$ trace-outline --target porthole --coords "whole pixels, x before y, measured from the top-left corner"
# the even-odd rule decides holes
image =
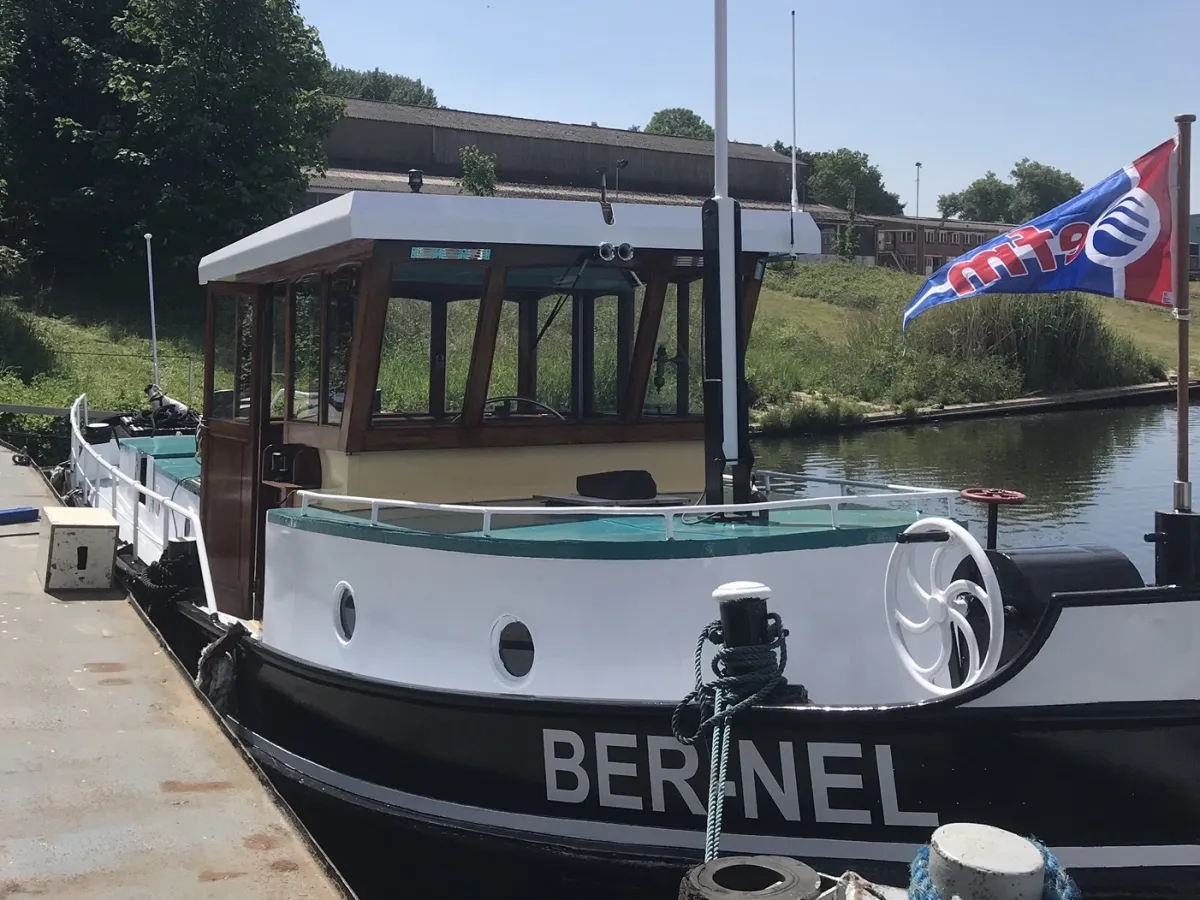
[[[348,643],[354,635],[356,624],[356,608],[353,588],[347,582],[339,582],[334,591],[334,622],[336,631],[339,638],[343,643]]]
[[[530,631],[524,623],[511,617],[507,618],[496,624],[503,626],[498,629],[495,647],[495,654],[501,668],[510,678],[521,679],[527,676],[532,669],[535,655],[534,645]]]

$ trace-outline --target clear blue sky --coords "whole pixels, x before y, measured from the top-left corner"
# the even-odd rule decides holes
[[[1174,134],[1173,114],[1200,111],[1200,0],[1043,0],[1034,4],[965,2],[961,0],[858,0],[731,0],[729,19],[730,138],[754,143],[791,142],[790,11],[796,9],[798,145],[807,149],[851,148],[865,150],[912,214],[915,196],[915,161],[922,161],[921,210],[934,214],[938,194],[960,189],[990,168],[1003,177],[1023,156],[1068,170],[1089,186]],[[320,32],[327,54],[334,63],[419,77],[451,108],[613,127],[644,125],[659,108],[685,105],[713,121],[712,3],[708,0],[446,0],[440,4],[407,0],[299,0],[301,12]],[[1193,211],[1200,212],[1199,171],[1191,192]]]

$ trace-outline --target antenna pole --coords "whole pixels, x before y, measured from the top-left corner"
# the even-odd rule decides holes
[[[792,136],[791,161],[791,209],[794,214],[798,208],[797,175],[797,145],[796,108],[796,49],[795,26],[795,12],[794,9],[791,13],[792,41]]]
[[[1173,495],[1173,507],[1176,512],[1190,513],[1192,509],[1192,491],[1189,476],[1189,331],[1190,320],[1189,283],[1189,253],[1191,126],[1197,117],[1191,114],[1175,115],[1178,131],[1176,151],[1177,159],[1177,180],[1173,258],[1174,266],[1174,313],[1178,327],[1177,404],[1177,472]]]
[[[790,244],[792,256],[795,257],[795,214],[798,208],[797,175],[796,78],[796,48],[795,25],[795,10],[791,10],[792,69],[791,73],[792,85],[792,129],[790,218],[789,222],[790,230]]]
[[[159,370],[158,353],[156,329],[156,318],[152,253],[151,245],[152,233],[145,233],[144,238],[146,245],[146,251],[150,316],[152,354],[153,360],[153,377],[155,386],[161,388]]]

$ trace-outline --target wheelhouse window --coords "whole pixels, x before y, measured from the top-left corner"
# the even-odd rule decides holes
[[[322,280],[320,276],[311,276],[294,283],[292,290],[292,322],[291,369],[292,385],[289,395],[290,406],[289,417],[298,421],[316,423],[319,417],[322,298]]]
[[[655,340],[643,408],[643,416],[700,416],[703,409],[703,381],[702,284],[698,275],[678,278],[666,290],[659,326]]]
[[[322,383],[327,401],[324,411],[325,417],[320,424],[340,425],[346,397],[355,314],[358,297],[359,268],[347,267],[335,271],[329,278],[325,327],[325,352],[322,362]]]
[[[270,394],[269,417],[273,420],[284,419],[287,405],[287,355],[289,318],[287,309],[289,300],[289,287],[284,281],[271,285],[269,296],[271,307],[272,349],[270,364]]]
[[[299,279],[291,284],[289,336],[284,342],[291,356],[287,370],[291,388],[286,392],[287,418],[293,421],[334,426],[340,425],[345,402],[350,369],[355,317],[358,313],[360,266],[353,265]]]
[[[470,411],[475,422],[487,426],[538,422],[633,421],[642,417],[699,416],[702,411],[701,269],[694,258],[649,257],[650,262],[597,259],[595,252],[552,248],[525,265],[528,254],[499,269],[489,251],[452,248],[420,255],[412,247],[393,265],[380,351],[373,427],[436,422],[455,424],[462,421],[472,370],[489,362],[474,358],[477,332],[486,340],[490,329],[479,321],[488,291],[500,291],[498,328],[493,346],[480,348],[491,355],[485,390],[470,396],[484,408]],[[635,353],[642,372],[634,375]]]
[[[489,399],[496,396],[498,374],[517,389],[490,418],[499,418],[513,411],[539,417],[593,419],[617,416],[623,411],[636,318],[649,274],[630,267],[606,263],[587,256],[569,265],[516,267],[506,271],[505,308],[515,307],[508,317],[502,317]],[[513,335],[516,339],[515,355],[511,346]]]
[[[479,305],[488,272],[485,264],[468,260],[410,259],[393,265],[378,371],[376,421],[439,420],[461,411],[470,364]]]
[[[212,369],[213,391],[210,403],[210,417],[216,419],[249,419],[251,398],[250,394],[254,308],[252,301],[243,296],[216,294],[213,299],[213,362]]]

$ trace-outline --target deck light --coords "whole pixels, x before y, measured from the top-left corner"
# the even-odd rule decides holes
[[[408,181],[411,192],[415,193],[419,193],[423,185],[423,174],[422,170],[416,168],[408,170]]]

